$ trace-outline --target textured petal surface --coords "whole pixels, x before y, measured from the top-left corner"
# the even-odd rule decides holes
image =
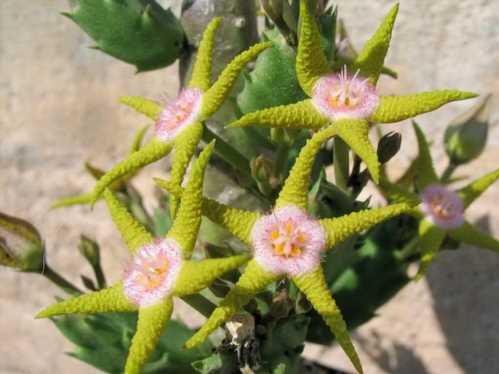
[[[138,151],[132,154],[126,159],[116,165],[98,180],[94,189],[94,200],[96,200],[108,186],[116,180],[130,173],[134,172],[147,165],[159,160],[167,155],[171,150],[173,146],[172,142],[165,143],[154,139]]]
[[[183,194],[177,215],[174,220],[171,229],[166,236],[175,240],[181,247],[183,251],[184,258],[187,259],[191,257],[197,237],[201,221],[203,194],[203,189],[204,173],[214,146],[214,142],[210,142],[201,153],[196,161],[193,165],[189,181]]]
[[[253,226],[261,215],[257,212],[249,211],[233,208],[217,202],[215,200],[203,198],[202,209],[203,215],[207,216],[212,221],[224,227],[236,237],[247,244],[251,244],[250,235]],[[156,178],[155,181],[157,185],[177,197],[181,197],[183,193],[183,189],[181,187],[174,185],[170,182]]]
[[[120,102],[128,106],[133,109],[139,113],[143,114],[151,119],[155,121],[157,120],[162,109],[161,105],[156,102],[155,101],[138,96],[123,96],[120,98]]]
[[[363,373],[362,365],[348,333],[348,329],[340,311],[332,297],[330,291],[327,286],[322,268],[320,267],[316,270],[298,277],[294,277],[293,281],[296,285],[305,295],[316,311],[320,314],[335,336],[338,343],[350,359],[353,365],[356,369],[358,373]]]
[[[360,76],[368,77],[374,85],[377,81],[382,70],[384,62],[390,43],[393,28],[398,11],[399,5],[395,4],[386,16],[374,34],[365,44],[356,59],[354,63],[355,68],[360,70]]]
[[[199,143],[203,132],[203,125],[197,121],[191,125],[178,135],[178,136],[175,140],[175,145],[171,169],[170,176],[171,174],[171,182],[180,186],[182,182],[188,166],[191,159],[194,154]],[[172,197],[169,202],[171,217],[175,217],[178,205],[178,201],[176,198]]]
[[[321,223],[325,229],[327,234],[327,248],[331,248],[353,235],[368,229],[377,224],[385,220],[410,211],[411,207],[406,204],[394,204],[385,207],[366,210],[351,213],[348,215],[337,218],[323,219],[322,218]]]
[[[305,210],[307,209],[308,194],[310,182],[310,177],[317,153],[323,143],[336,134],[336,127],[331,126],[317,133],[307,141],[306,145],[302,148],[288,177],[285,182],[283,187],[276,202],[277,208],[289,205],[293,205]]]
[[[470,205],[480,196],[494,183],[499,179],[499,169],[482,176],[461,189],[457,193],[462,199],[465,207],[468,207]]]
[[[203,98],[201,112],[201,119],[204,120],[208,118],[218,110],[229,94],[233,84],[237,79],[240,73],[247,63],[257,56],[262,51],[272,46],[272,43],[268,42],[256,44],[237,56],[227,65],[218,78],[206,93]]]
[[[446,232],[424,218],[420,223],[419,228],[419,237],[420,235],[419,243],[422,253],[419,269],[415,279],[417,280],[421,278],[426,272],[430,264],[434,258],[437,254],[446,236]]]
[[[125,366],[125,374],[139,374],[150,355],[154,350],[159,339],[162,334],[167,322],[170,318],[173,310],[173,305],[171,297],[161,302],[152,306],[140,309],[137,325],[137,331],[133,338]]]
[[[153,241],[152,235],[146,230],[144,226],[133,217],[131,213],[127,210],[110,190],[105,190],[103,195],[108,207],[111,216],[114,223],[118,229],[125,243],[130,251],[134,253],[143,246]]]
[[[45,309],[37,314],[35,318],[44,318],[63,314],[82,313],[118,312],[131,312],[137,310],[137,306],[129,301],[124,295],[122,283],[120,282],[113,286],[102,290],[75,297],[55,304]]]
[[[322,76],[327,74],[329,70],[327,61],[321,47],[319,29],[314,17],[309,10],[310,5],[308,0],[300,0],[300,17],[299,40],[296,59],[296,71],[299,84],[306,93],[311,96],[313,87],[316,81]]]
[[[222,17],[214,17],[207,26],[204,32],[198,48],[196,57],[190,81],[188,85],[190,87],[195,87],[200,89],[203,91],[207,91],[211,85],[212,61],[212,55],[216,30],[218,29],[222,21]]]
[[[185,344],[186,348],[191,348],[200,344],[217,328],[229,319],[253,298],[258,292],[262,290],[268,285],[278,279],[279,277],[264,270],[257,264],[255,260],[251,260],[248,264],[245,270],[232,290],[226,296],[203,325]]]
[[[438,183],[439,179],[436,173],[434,168],[433,163],[430,152],[430,147],[424,134],[420,127],[413,121],[413,125],[418,145],[418,155],[416,167],[416,176],[415,180],[417,188],[421,191],[429,185],[433,184]]]
[[[348,144],[354,153],[358,155],[363,160],[367,167],[374,182],[379,184],[380,170],[380,164],[375,150],[369,139],[369,125],[367,121],[363,120],[348,120],[346,119],[337,121],[334,125],[338,132],[339,137],[344,140],[344,142]]]
[[[320,114],[313,104],[311,100],[309,99],[294,104],[278,106],[250,113],[231,123],[228,127],[243,127],[251,125],[279,128],[300,128],[319,129],[330,124],[330,120]]]
[[[417,94],[401,96],[382,96],[378,107],[369,120],[376,123],[389,123],[401,121],[425,113],[435,110],[450,102],[472,98],[477,96],[477,94],[455,90],[440,90],[438,91],[425,92]]]
[[[198,261],[185,261],[182,266],[181,270],[176,282],[173,293],[180,297],[186,295],[194,294],[211,285],[214,281],[225,273],[229,271],[237,268],[249,260],[248,255],[242,255],[240,256],[233,256],[225,258],[209,259]]]
[[[467,244],[494,251],[499,253],[499,241],[491,236],[481,231],[471,224],[466,222],[460,227],[456,229],[448,231],[448,234],[454,239]]]

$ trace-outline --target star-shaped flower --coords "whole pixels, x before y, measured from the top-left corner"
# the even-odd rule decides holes
[[[329,127],[314,135],[302,149],[280,193],[273,210],[266,214],[232,208],[206,198],[203,203],[203,213],[213,221],[223,226],[235,236],[251,247],[254,257],[249,263],[235,286],[228,294],[197,333],[186,343],[186,347],[193,347],[204,341],[210,333],[230,318],[259,292],[272,282],[286,278],[290,279],[305,295],[315,309],[320,313],[359,373],[363,372],[361,364],[347,331],[347,327],[326,283],[320,261],[324,253],[351,236],[365,230],[386,219],[398,215],[411,209],[408,204],[396,204],[382,208],[361,211],[337,218],[317,219],[307,214],[310,176],[315,157],[323,142],[336,134],[336,127]],[[171,182],[156,180],[159,186],[178,196],[182,195],[182,189]]]
[[[203,174],[213,148],[211,142],[200,155],[194,166],[176,217],[170,230],[164,239],[154,239],[139,222],[135,220],[108,188],[103,194],[112,217],[133,257],[124,275],[123,280],[108,288],[79,296],[53,305],[37,314],[38,318],[74,313],[127,312],[138,312],[137,332],[133,338],[125,368],[126,374],[139,373],[155,346],[172,314],[173,305],[172,300],[173,296],[180,297],[197,293],[208,286],[217,278],[226,272],[236,268],[248,260],[247,256],[235,256],[218,259],[207,259],[199,261],[190,260],[196,240],[201,220]]]
[[[379,182],[380,166],[375,150],[368,137],[369,128],[372,123],[392,123],[434,110],[449,102],[475,97],[476,94],[454,90],[434,91],[402,96],[380,96],[375,87],[382,68],[389,45],[393,26],[398,10],[398,4],[391,9],[373,36],[367,41],[362,50],[350,66],[336,66],[332,71],[321,48],[318,27],[309,9],[309,0],[300,0],[300,18],[299,41],[296,60],[296,72],[300,86],[310,98],[297,103],[269,108],[247,114],[228,126],[235,127],[243,127],[251,124],[279,128],[306,128],[315,130],[332,125],[336,126],[338,134],[365,163],[374,181]],[[344,121],[338,119],[349,119]]]
[[[270,47],[271,43],[266,42],[256,44],[233,59],[222,72],[216,81],[212,83],[211,75],[212,65],[212,53],[216,28],[220,26],[222,18],[216,17],[208,24],[200,43],[190,82],[174,101],[163,108],[155,102],[144,98],[128,96],[121,98],[122,102],[156,121],[155,130],[155,138],[138,151],[119,163],[99,179],[93,191],[95,201],[112,182],[131,172],[160,159],[165,156],[175,147],[175,152],[172,164],[171,176],[173,180],[180,184],[188,164],[200,140],[203,130],[202,122],[211,117],[220,107],[228,95],[233,84],[246,64],[266,48]]]
[[[420,204],[411,213],[420,219],[419,228],[419,245],[422,251],[420,266],[416,279],[421,278],[441,247],[447,235],[457,241],[499,252],[499,241],[492,237],[482,232],[465,220],[464,215],[466,209],[491,185],[499,179],[499,169],[484,175],[457,191],[453,191],[441,182],[434,169],[428,142],[424,134],[417,124],[413,122],[419,149],[419,154],[416,164],[415,180],[416,188],[419,194],[408,191],[390,183],[383,177],[381,187],[389,198],[394,201],[408,203],[412,205]]]

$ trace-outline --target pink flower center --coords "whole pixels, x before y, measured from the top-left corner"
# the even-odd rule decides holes
[[[135,282],[144,288],[144,290],[150,291],[160,286],[166,277],[169,267],[169,262],[165,253],[158,253],[157,255],[153,256],[142,254],[136,257],[132,265],[134,271],[136,272],[135,277]]]
[[[422,210],[432,222],[441,227],[447,229],[455,228],[461,225],[464,221],[464,206],[460,197],[454,192],[449,190],[445,187],[440,185],[432,185],[425,188],[421,195],[422,203]]]
[[[285,258],[298,256],[302,253],[304,249],[303,247],[309,236],[301,230],[293,220],[290,219],[285,222],[281,222],[270,232],[270,240],[274,253]]]
[[[304,211],[292,205],[277,209],[269,214],[261,217],[255,224],[251,234],[255,260],[268,271],[277,274],[289,274],[293,276],[315,269],[320,263],[321,254],[326,244],[325,233],[319,221],[310,216]]]
[[[368,118],[376,108],[379,102],[379,98],[374,86],[369,83],[368,79],[358,78],[358,71],[351,77],[347,72],[346,66],[340,73],[322,77],[316,83],[313,90],[312,100],[317,109],[326,116],[334,120],[341,118]]]
[[[170,291],[173,285],[179,270],[181,262],[180,248],[173,240],[159,240],[154,243],[142,247],[132,259],[125,273],[124,282],[124,291],[128,298],[135,303],[142,306],[150,305],[166,296]]]
[[[176,100],[166,106],[160,114],[159,120],[156,124],[156,136],[161,139],[167,141],[172,139],[182,130],[197,119],[201,105],[202,93],[199,89],[189,88],[182,90]]]
[[[368,84],[368,79],[362,80],[357,79],[358,72],[351,78],[349,78],[345,68],[339,75],[339,80],[338,80],[332,84],[329,94],[329,104],[334,108],[343,110],[346,109],[354,109],[361,103],[363,96]]]

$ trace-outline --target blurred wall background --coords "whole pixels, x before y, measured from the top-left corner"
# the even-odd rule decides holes
[[[135,75],[132,67],[86,47],[93,44],[75,25],[57,13],[68,8],[65,0],[39,0],[26,2],[2,0],[0,6],[0,211],[30,219],[40,230],[45,238],[50,263],[74,281],[81,272],[89,274],[91,270],[74,256],[81,232],[96,238],[103,246],[103,263],[112,280],[117,278],[126,259],[117,234],[102,205],[98,204],[92,212],[87,206],[49,212],[50,203],[58,197],[88,191],[94,183],[83,171],[83,161],[90,160],[105,169],[118,161],[127,150],[136,129],[144,123],[143,119],[117,103],[117,98],[124,94],[174,98],[178,86],[176,65],[164,70]],[[359,329],[355,335],[367,373],[498,373],[499,366],[499,256],[471,248],[440,255],[425,280],[410,285],[379,311],[379,316]],[[439,88],[453,88],[494,94],[490,144],[484,156],[461,170],[463,174],[482,174],[499,166],[499,25],[499,2],[491,0],[432,1],[428,0],[402,0],[387,64],[400,72],[398,81],[383,78],[380,83],[383,93],[406,93]],[[0,373],[93,373],[92,368],[62,354],[71,348],[48,321],[36,321],[32,318],[38,310],[52,302],[59,292],[39,276],[19,274],[0,267]],[[383,0],[361,1],[337,0],[340,11],[356,47],[360,47],[376,26],[392,2]],[[419,117],[418,122],[430,133],[440,169],[445,166],[441,144],[443,131],[448,121],[470,106],[470,102],[451,104],[432,114]],[[499,234],[499,185],[495,185],[470,210],[470,218],[479,221],[483,229]],[[405,167],[415,151],[412,130],[405,123],[387,128],[403,131],[403,153],[392,163],[399,168]],[[164,168],[160,162],[141,173],[135,184],[147,196],[146,203],[150,205],[153,192],[150,177],[161,175]],[[322,350],[311,345],[305,352],[337,367],[350,368],[338,349]],[[193,314],[190,323],[199,319]]]

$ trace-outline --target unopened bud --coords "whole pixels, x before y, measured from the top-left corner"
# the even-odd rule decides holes
[[[469,162],[478,157],[484,149],[487,141],[489,121],[489,102],[491,95],[488,95],[468,111],[462,114],[453,120],[446,129],[444,137],[444,143],[446,152],[452,163],[459,165]]]
[[[383,136],[380,140],[378,144],[377,151],[378,158],[380,163],[383,164],[387,162],[396,155],[396,153],[400,150],[401,142],[402,138],[400,133],[394,132],[389,132]]]
[[[26,272],[38,272],[42,270],[44,258],[44,249],[43,242],[39,233],[35,227],[30,223],[24,220],[1,213],[0,214],[0,265],[11,267]]]
[[[266,195],[269,195],[278,183],[274,174],[274,165],[273,161],[267,158],[263,155],[259,155],[259,156],[252,160],[251,159],[250,166],[252,175],[262,193]]]
[[[84,235],[81,235],[79,244],[78,248],[82,256],[89,262],[92,267],[98,266],[100,262],[100,249],[98,243]]]

